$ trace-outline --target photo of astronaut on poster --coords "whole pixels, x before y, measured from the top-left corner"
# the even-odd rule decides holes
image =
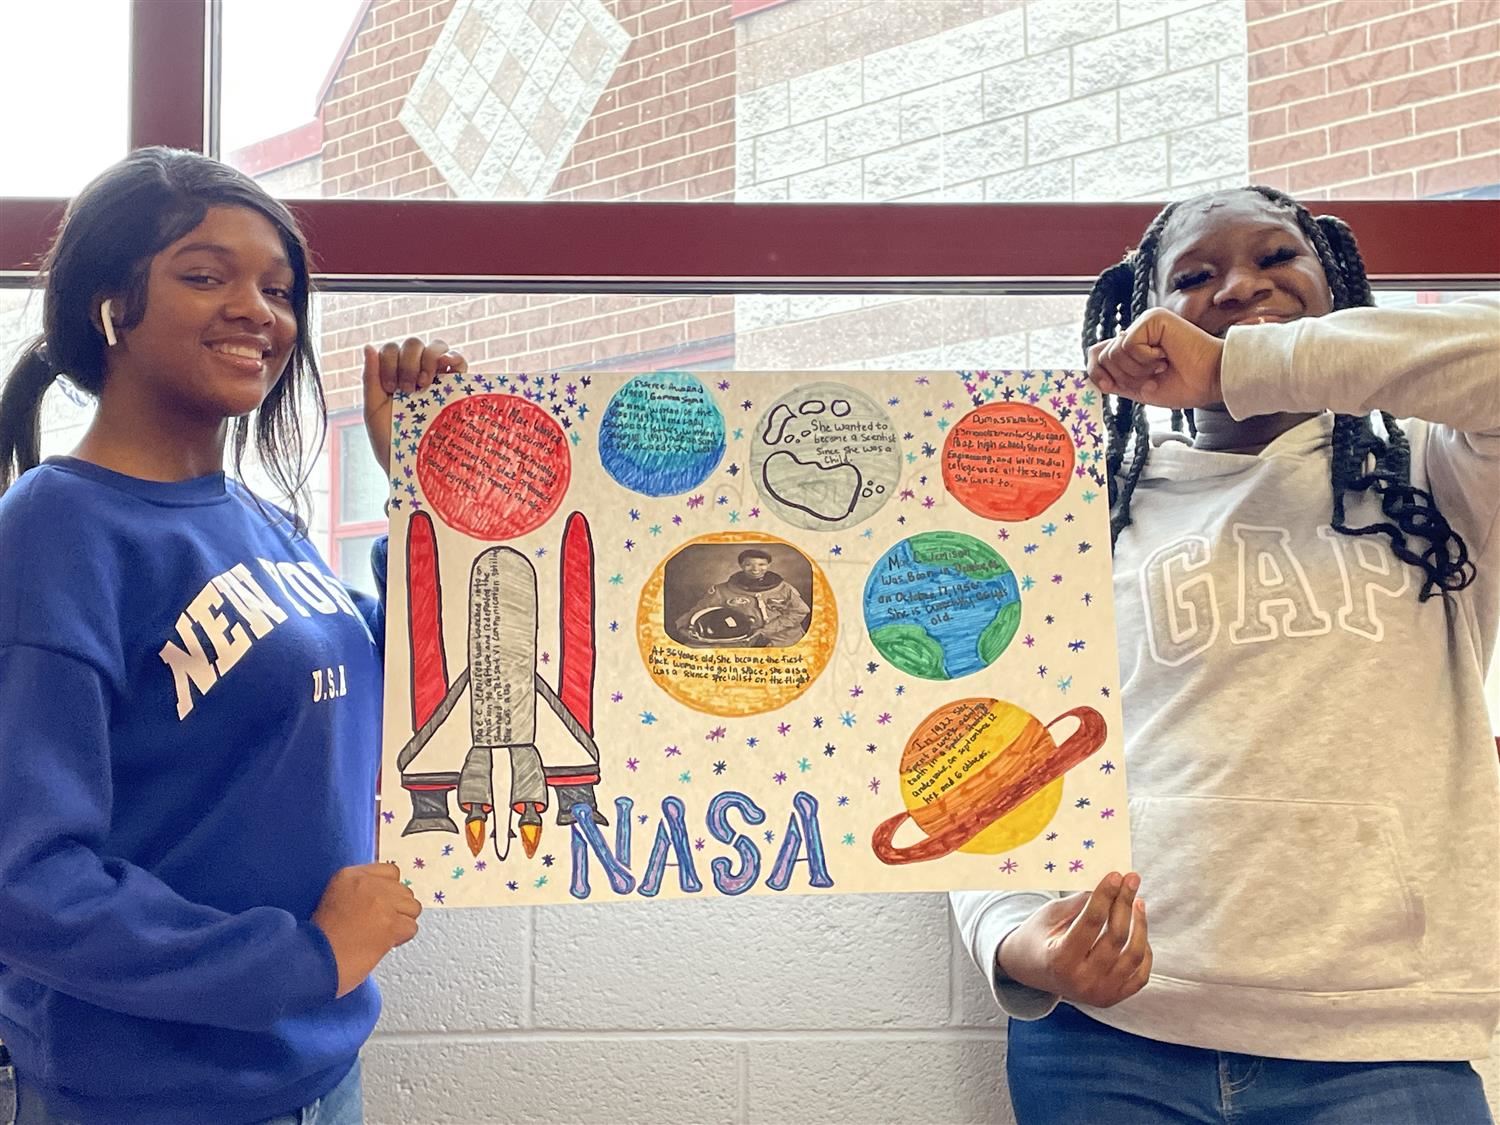
[[[667,563],[664,584],[665,631],[676,641],[693,648],[742,647],[780,648],[796,644],[805,634],[811,615],[813,598],[811,565],[804,556],[783,544],[749,545],[736,543],[687,546]]]

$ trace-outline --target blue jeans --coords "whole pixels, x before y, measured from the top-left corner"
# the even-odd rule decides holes
[[[1010,1095],[1020,1125],[1290,1125],[1493,1125],[1480,1077],[1467,1062],[1320,1063],[1261,1057],[1163,1043],[1115,1030],[1063,1003],[1043,1021],[1009,1021],[1007,1067]]]
[[[356,1060],[355,1064],[347,1076],[329,1093],[294,1112],[269,1119],[260,1125],[364,1125],[360,1061]]]
[[[341,1082],[324,1096],[295,1111],[269,1119],[259,1125],[363,1125],[361,1071],[357,1060],[355,1065]],[[14,1125],[76,1125],[76,1118],[54,1114],[42,1103],[35,1087],[17,1075],[15,1094],[16,1098]],[[12,1119],[3,1115],[7,1107],[3,1081],[0,1081],[0,1125],[8,1125]]]

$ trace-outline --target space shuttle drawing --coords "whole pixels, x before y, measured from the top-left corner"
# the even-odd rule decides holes
[[[435,532],[427,513],[415,512],[407,526],[407,569],[413,735],[396,758],[404,787],[411,796],[413,814],[402,835],[428,831],[460,832],[449,811],[449,793],[455,793],[469,851],[478,857],[488,837],[498,858],[505,860],[517,835],[528,859],[537,852],[543,829],[543,815],[556,799],[556,824],[570,826],[580,805],[600,825],[608,822],[598,811],[594,788],[600,779],[599,750],[593,738],[592,694],[595,665],[593,551],[587,519],[576,511],[568,517],[563,531],[560,567],[560,636],[562,653],[556,690],[537,672],[538,610],[537,575],[528,557],[505,545],[488,548],[475,558],[469,576],[467,667],[449,682],[442,623],[442,599]],[[468,748],[457,771],[417,772],[409,768],[440,732],[466,694],[469,714]],[[561,732],[554,747],[538,737],[539,698]]]

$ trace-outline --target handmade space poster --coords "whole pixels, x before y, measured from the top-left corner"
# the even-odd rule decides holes
[[[983,888],[1082,890],[1129,861],[1100,396],[1081,374],[1063,371],[451,375],[395,404],[380,857],[396,862],[426,906],[563,903],[774,893],[833,893]]]

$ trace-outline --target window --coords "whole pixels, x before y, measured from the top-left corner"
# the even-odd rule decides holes
[[[362,412],[354,411],[331,416],[329,425],[330,483],[326,508],[329,527],[329,562],[335,573],[348,585],[372,594],[379,594],[370,564],[370,551],[374,541],[385,531],[386,521],[383,507],[388,491],[388,484],[371,453],[366,436]]]
[[[353,1],[342,32],[329,14],[304,39],[307,102],[279,118],[262,109],[252,67],[225,65],[225,120],[262,121],[264,133],[306,118],[308,123],[230,155],[275,190],[334,199],[698,202],[945,202],[1157,199],[1257,179],[1316,198],[1432,194],[1481,177],[1500,159],[1493,104],[1467,92],[1500,86],[1500,17],[1476,19],[1473,8],[1446,1],[1397,20],[1381,5],[1338,6],[1211,0],[1118,3],[927,0],[898,3],[563,0]],[[1077,317],[1040,298],[1015,302],[989,327],[971,321],[982,301],[933,303],[907,295],[747,293],[673,299],[594,316],[610,297],[479,296],[466,322],[445,317],[440,331],[468,339],[481,363],[513,360],[522,366],[651,365],[650,352],[729,341],[740,369],[790,362],[862,364],[901,354],[928,360],[984,352],[965,343],[1052,332],[1051,356],[1074,358]],[[919,233],[843,227],[836,211],[773,244],[797,212],[741,226],[679,218],[652,207],[584,221],[575,210],[457,210],[444,212],[453,242],[401,261],[369,238],[360,262],[379,257],[391,275],[425,275],[440,260],[452,274],[599,276],[604,256],[641,278],[706,273],[795,273],[792,256],[825,248],[863,276],[912,270],[919,254],[972,255],[969,275],[1036,273],[1000,264],[1011,246],[1049,247],[1047,267],[1085,283],[1104,263],[1095,249],[1076,271],[1060,262],[1064,247],[1125,246],[1151,214],[1146,208],[1114,238],[1088,231],[1089,212],[971,220],[961,211]],[[247,0],[225,0],[225,40],[264,38]],[[356,315],[381,324],[379,300]],[[579,264],[563,256],[586,245]]]
[[[1500,51],[1493,8],[1463,0],[1440,0],[1409,12],[1405,4],[1218,0],[1029,0],[884,0],[878,3],[808,0],[768,3],[589,0],[379,0],[296,7],[300,42],[288,46],[264,13],[294,6],[291,0],[226,0],[225,143],[249,168],[264,160],[265,146],[287,148],[286,131],[316,120],[321,131],[297,148],[300,173],[284,186],[291,195],[483,200],[983,201],[1155,199],[1254,180],[1314,198],[1429,198],[1500,180],[1500,138],[1493,109],[1500,90]],[[291,62],[270,98],[258,77],[267,55]]]
[[[0,165],[0,196],[67,196],[83,188],[99,171],[127,151],[127,54],[129,6],[122,4],[100,4],[86,0],[55,0],[45,4],[14,3],[0,5],[0,43],[6,43],[6,83],[12,93],[0,130],[7,158]],[[66,44],[67,65],[60,65],[57,44]]]

